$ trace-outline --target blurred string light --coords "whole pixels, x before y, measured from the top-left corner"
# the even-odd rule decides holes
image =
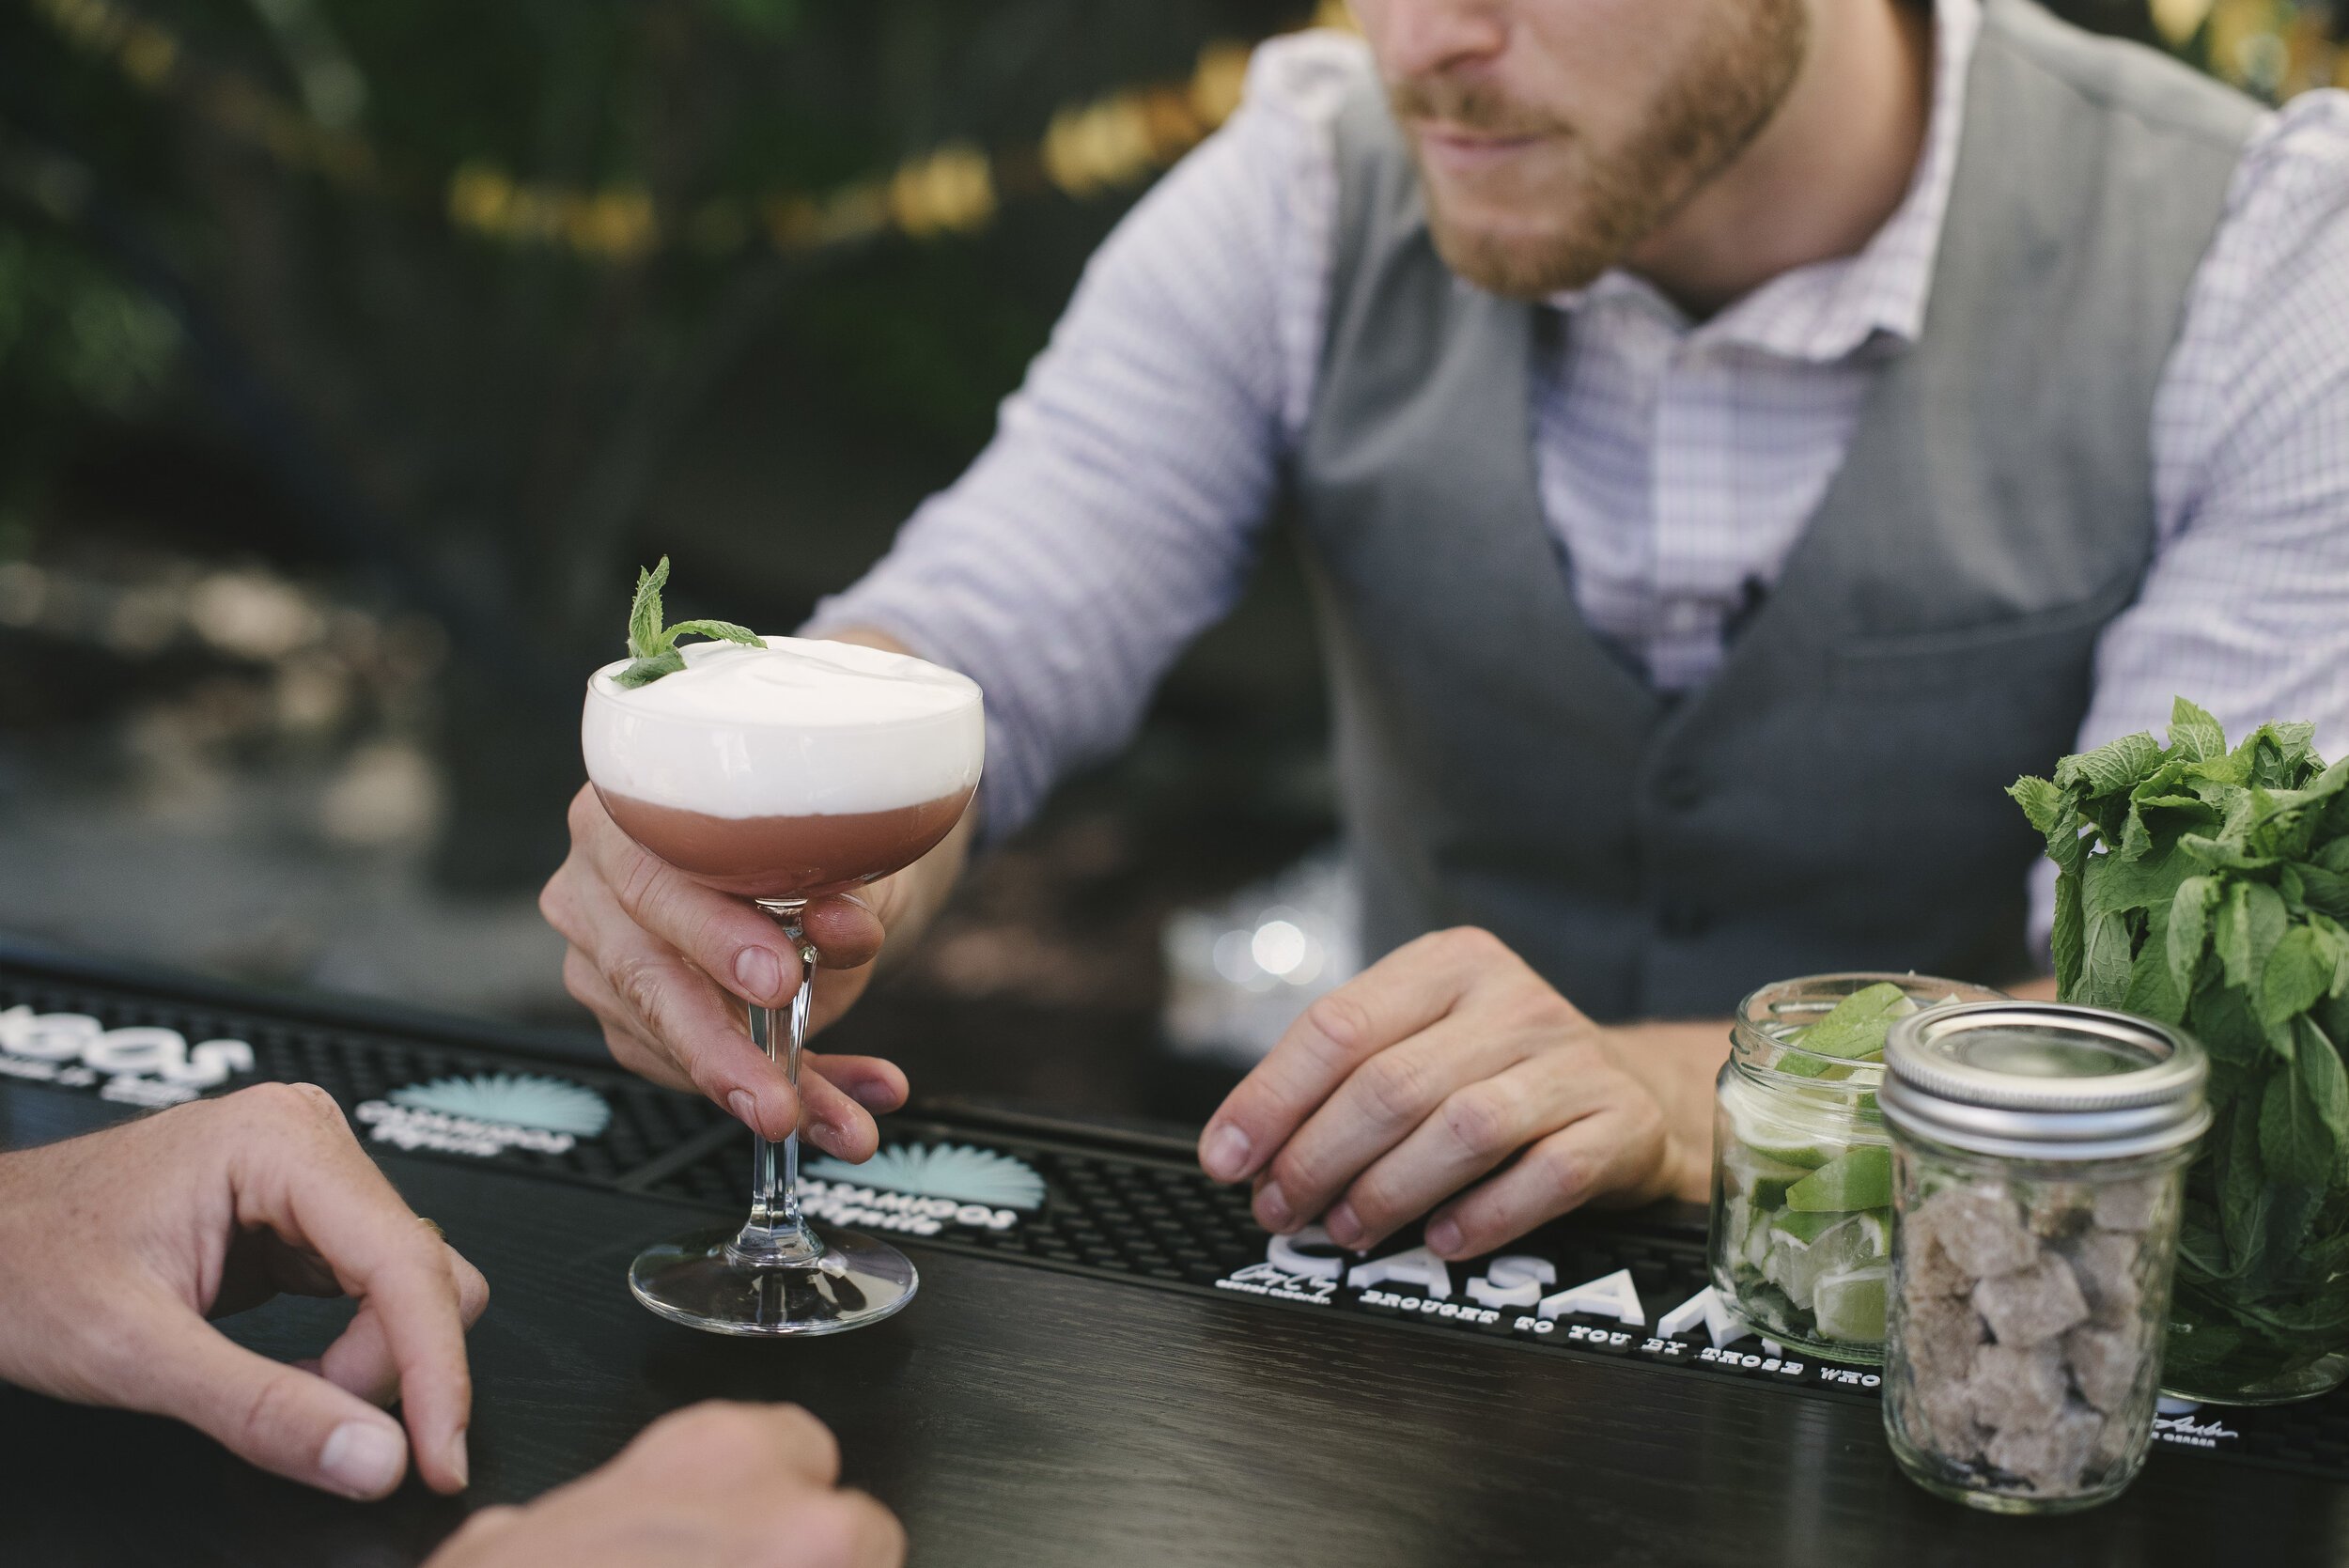
[[[517,247],[559,248],[590,259],[626,263],[675,244],[709,256],[727,256],[759,237],[784,256],[799,256],[894,233],[916,240],[977,233],[994,223],[1006,198],[1054,190],[1080,200],[1140,184],[1174,163],[1229,117],[1239,102],[1251,46],[1223,39],[1206,45],[1187,81],[1128,87],[1056,111],[1038,145],[992,151],[963,140],[936,147],[890,169],[823,193],[780,192],[754,199],[715,198],[676,217],[660,211],[649,191],[636,182],[593,187],[525,179],[490,161],[470,161],[446,177],[442,207],[453,226],[478,237]],[[296,102],[217,67],[196,65],[177,32],[117,0],[32,0],[33,8],[75,50],[112,65],[133,88],[178,102],[214,130],[261,151],[283,166],[359,194],[397,200],[422,182],[394,179],[392,165],[354,128],[366,89],[304,0],[268,0],[267,18],[299,60],[303,101]],[[1344,22],[1344,6],[1329,0],[1316,23]]]
[[[2349,87],[2349,52],[2340,37],[2342,19],[2336,0],[2148,0],[2155,29],[2175,49],[2197,58],[2223,79],[2270,100],[2280,101],[2325,85]]]
[[[467,162],[445,178],[441,205],[456,228],[518,248],[560,248],[589,259],[629,262],[671,244],[722,257],[762,237],[779,254],[800,256],[894,233],[918,241],[976,233],[993,225],[1006,200],[1051,189],[1079,201],[1136,186],[1171,165],[1227,118],[1239,102],[1250,46],[1225,39],[1206,45],[1188,81],[1127,87],[1054,112],[1039,145],[991,150],[963,140],[938,147],[890,169],[822,193],[781,192],[752,199],[715,197],[680,215],[663,214],[641,183],[591,186],[529,179],[489,161]],[[83,54],[110,62],[134,88],[177,101],[216,131],[257,148],[285,166],[358,193],[396,198],[432,182],[391,179],[386,160],[355,130],[366,85],[307,0],[261,0],[263,14],[294,63],[303,101],[294,102],[230,71],[194,66],[177,33],[117,0],[32,0],[33,8]],[[2328,84],[2349,86],[2349,48],[2341,47],[2334,0],[2146,0],[2156,30],[2176,49],[2201,57],[2220,76],[2273,100]],[[1320,0],[1315,25],[1352,27],[1343,0]]]
[[[222,133],[258,148],[285,166],[319,176],[349,189],[372,189],[380,179],[380,164],[367,142],[352,132],[329,126],[307,110],[235,74],[194,68],[177,33],[113,0],[33,0],[33,7],[73,48],[112,64],[133,87],[154,96],[174,98]]]
[[[1178,1051],[1244,1065],[1262,1057],[1309,1002],[1356,974],[1361,963],[1359,936],[1360,891],[1342,854],[1331,848],[1315,852],[1268,879],[1211,904],[1175,909],[1160,933],[1166,985],[1161,1021],[1167,1039]]]

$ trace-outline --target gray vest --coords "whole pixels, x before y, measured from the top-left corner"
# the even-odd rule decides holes
[[[2071,750],[2086,708],[2097,632],[2135,598],[2153,545],[2150,433],[2153,400],[2257,107],[2146,49],[2090,38],[2021,0],[1990,0],[1970,78],[1958,164],[1921,339],[1877,373],[1847,457],[1767,598],[1745,622],[1715,680],[1673,702],[1632,675],[1583,622],[1536,493],[1528,384],[1539,331],[1563,327],[1558,313],[1463,287],[1433,250],[1410,162],[1376,90],[1366,83],[1341,118],[1339,228],[1318,401],[1291,472],[1302,549],[1325,630],[1343,815],[1363,888],[1369,954],[1447,924],[1487,927],[1595,1018],[1720,1015],[1760,983],[1832,969],[1915,970],[1996,983],[2025,973],[2023,890],[2038,844],[2003,789]]]

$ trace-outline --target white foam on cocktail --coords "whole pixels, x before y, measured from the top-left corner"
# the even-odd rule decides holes
[[[599,787],[644,801],[727,818],[863,813],[889,810],[941,799],[975,786],[985,747],[980,689],[967,677],[920,660],[848,644],[770,636],[766,649],[701,642],[681,648],[688,668],[635,688],[622,688],[614,678],[630,661],[609,664],[590,678],[582,742],[589,776]]]

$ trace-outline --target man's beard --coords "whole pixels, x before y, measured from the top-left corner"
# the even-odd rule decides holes
[[[1446,265],[1471,284],[1501,296],[1532,300],[1589,285],[1667,223],[1703,186],[1735,160],[1760,133],[1789,91],[1808,48],[1810,13],[1804,0],[1735,0],[1719,8],[1723,20],[1706,38],[1622,147],[1602,153],[1581,139],[1575,126],[1507,99],[1478,81],[1439,76],[1389,84],[1390,103],[1399,122],[1430,119],[1495,136],[1559,136],[1581,155],[1562,210],[1550,224],[1502,234],[1453,222],[1434,183],[1423,177],[1433,237]]]

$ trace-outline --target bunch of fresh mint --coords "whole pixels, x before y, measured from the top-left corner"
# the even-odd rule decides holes
[[[663,628],[661,592],[668,578],[671,564],[664,554],[654,568],[640,571],[630,615],[628,648],[633,661],[614,678],[624,688],[636,688],[686,668],[684,659],[675,644],[680,636],[697,635],[754,647],[766,647],[764,640],[745,628],[731,623],[708,619],[689,620]]]
[[[2341,1057],[2349,1036],[2349,758],[2328,768],[2312,751],[2312,725],[2267,724],[2231,751],[2217,721],[2183,697],[2175,702],[2167,748],[2144,733],[2061,760],[2052,780],[2024,777],[2011,790],[2060,866],[2053,943],[2061,998],[2184,1025],[2211,1055],[2214,1126],[2189,1172],[2167,1366],[2196,1388],[2248,1387],[2280,1376],[2349,1342],[2349,1079]]]

